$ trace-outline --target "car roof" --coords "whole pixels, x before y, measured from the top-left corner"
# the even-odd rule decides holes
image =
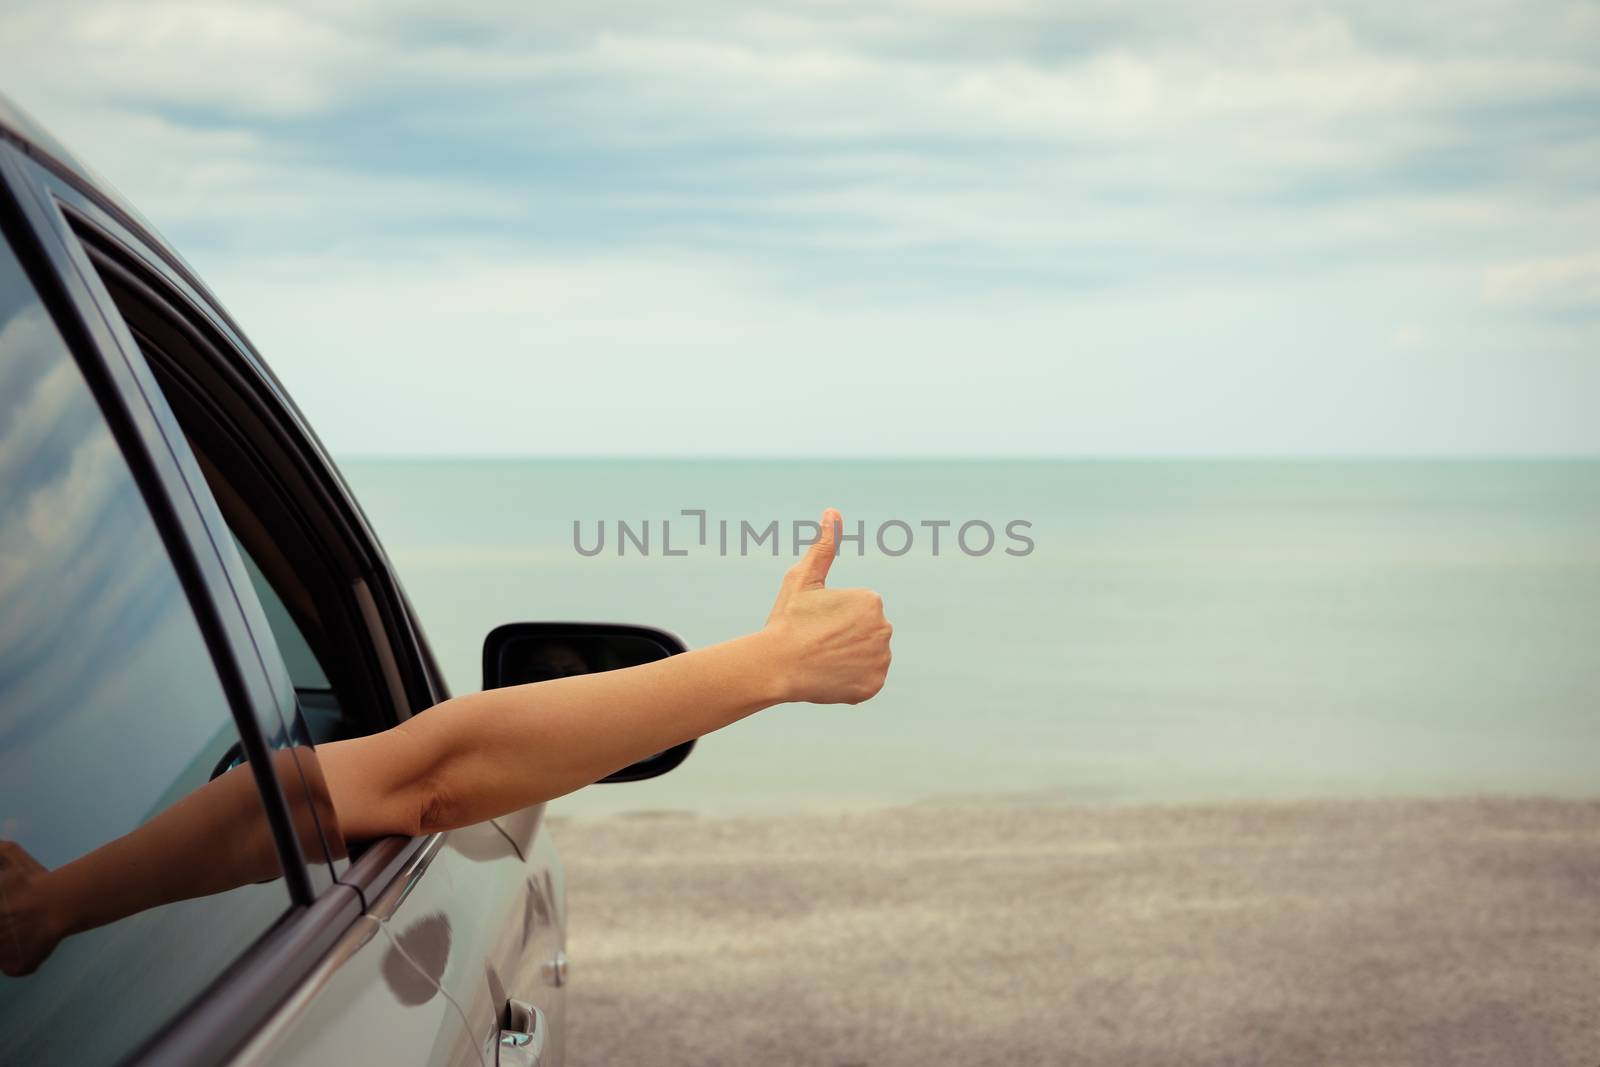
[[[94,202],[128,230],[151,251],[162,258],[198,294],[209,303],[210,309],[227,325],[256,375],[298,422],[308,439],[315,441],[317,436],[279,380],[195,271],[141,214],[108,182],[83,163],[39,122],[0,92],[0,140],[9,140],[37,162]]]
[[[192,268],[133,205],[108,182],[85,164],[39,122],[4,94],[0,92],[0,138],[11,140],[28,155],[97,202],[179,270],[199,292],[207,292]]]

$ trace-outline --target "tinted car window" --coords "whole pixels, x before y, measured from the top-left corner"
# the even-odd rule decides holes
[[[309,740],[315,744],[357,736],[365,731],[346,714],[344,705],[328,678],[319,659],[279,593],[250,552],[236,538],[235,543],[268,622],[273,639],[280,649],[296,693],[297,708]]]
[[[9,1063],[115,1063],[147,1041],[286,912],[291,902],[272,851],[241,887],[161,905],[171,886],[236,850],[235,834],[260,839],[261,803],[247,769],[231,772],[239,816],[193,844],[197,866],[165,863],[143,827],[207,782],[239,735],[198,624],[146,504],[79,368],[11,252],[0,242],[0,944],[0,1058]],[[24,903],[48,900],[48,924]],[[108,910],[132,913],[107,922]]]
[[[314,744],[362,735],[376,728],[361,712],[363,693],[354,692],[359,675],[338,661],[338,651],[329,647],[330,632],[326,582],[311,581],[285,549],[289,538],[302,536],[296,531],[273,530],[253,499],[223,475],[216,453],[191,436],[189,444],[218,505],[267,623],[270,639],[277,648],[296,694],[297,711],[305,727],[306,737]],[[223,457],[235,471],[249,462],[236,447]],[[213,437],[213,447],[228,441]],[[180,423],[186,409],[179,405]],[[330,667],[338,673],[330,678]]]
[[[311,690],[324,691],[332,689],[327,676],[310,644],[294,620],[291,612],[249,551],[235,538],[235,543],[255,591],[261,603],[273,636],[282,653],[293,684],[297,691]]]

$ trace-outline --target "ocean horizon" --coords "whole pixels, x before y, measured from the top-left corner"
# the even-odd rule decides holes
[[[1459,794],[1594,795],[1600,721],[1600,459],[861,459],[357,458],[340,462],[402,578],[454,692],[480,688],[481,639],[495,625],[514,620],[594,620],[659,625],[699,647],[759,628],[794,549],[825,505],[841,507],[849,535],[829,583],[879,589],[896,630],[892,673],[881,696],[859,707],[776,707],[702,741],[682,768],[651,782],[591,787],[552,804],[552,812],[581,816],[642,809],[724,813],[871,808],[969,798],[1100,804]]]

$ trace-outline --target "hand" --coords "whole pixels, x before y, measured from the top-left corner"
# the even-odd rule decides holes
[[[49,872],[19,845],[11,841],[0,841],[0,972],[9,977],[21,977],[32,973],[52,952],[64,934],[51,903],[50,894],[43,891],[42,883]]]
[[[892,628],[884,616],[881,596],[867,589],[826,589],[825,581],[834,558],[841,513],[831,508],[823,513],[819,538],[785,576],[764,632],[777,642],[787,668],[786,699],[790,701],[857,704],[877,694],[884,684],[889,666]]]

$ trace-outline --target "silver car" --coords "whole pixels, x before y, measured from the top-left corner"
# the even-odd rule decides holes
[[[141,219],[35,124],[0,98],[0,811],[0,1057],[15,1064],[211,1063],[562,1064],[566,907],[562,869],[539,807],[441,835],[345,842],[318,769],[317,744],[388,728],[448,696],[415,614],[361,510],[282,386],[194,273]],[[671,634],[639,627],[517,622],[486,637],[485,686],[630,665],[683,650]],[[688,754],[685,745],[611,776],[619,781],[664,774]]]

